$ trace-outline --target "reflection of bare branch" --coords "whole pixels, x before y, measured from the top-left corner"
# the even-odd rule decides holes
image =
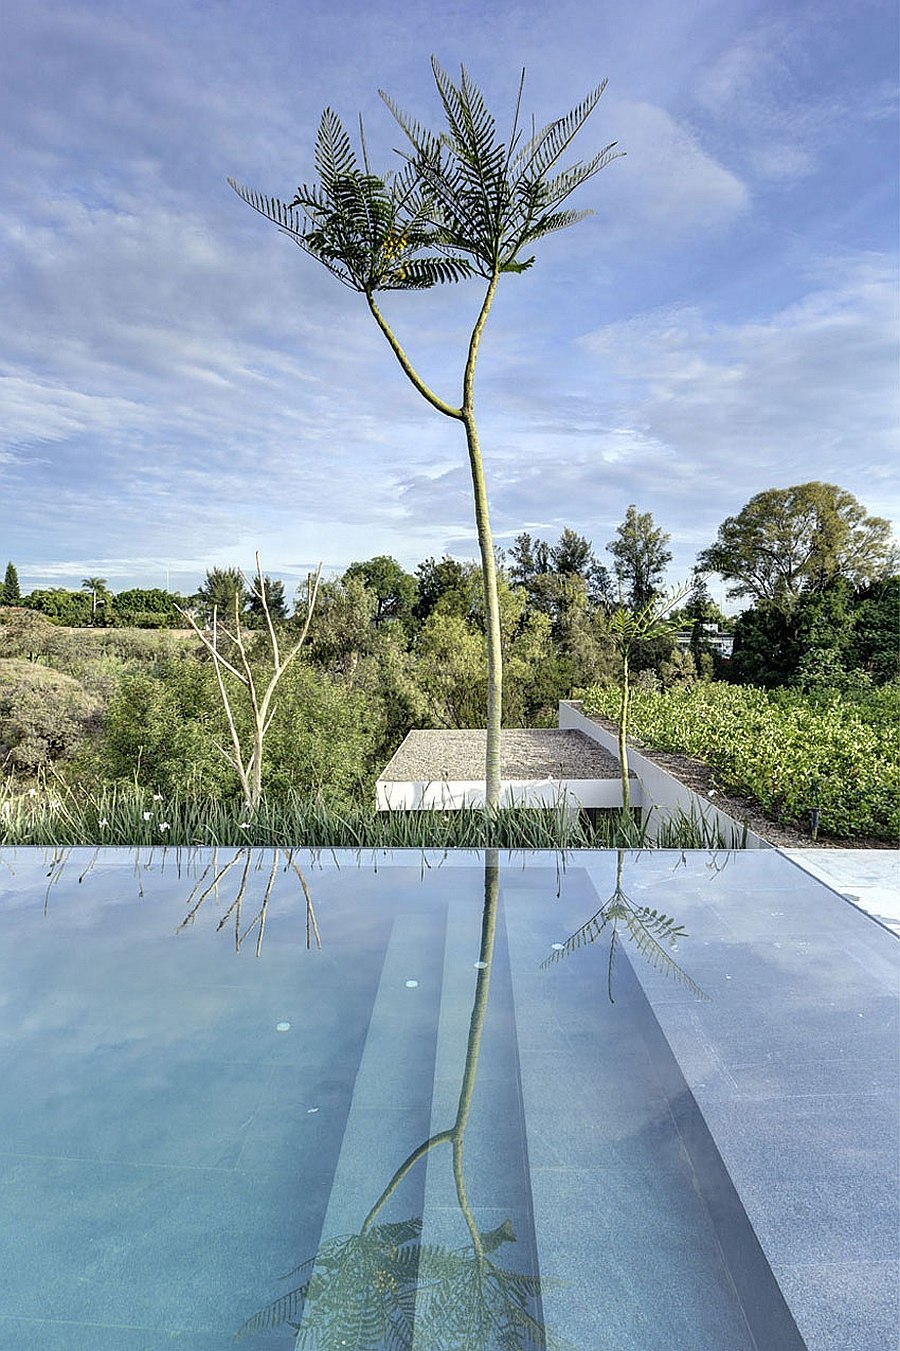
[[[293,853],[288,853],[288,862],[298,876],[306,899],[307,921],[306,938],[308,950],[311,946],[310,939],[310,926],[314,932],[317,948],[321,949],[321,939],[310,892],[305,877],[293,857]]]
[[[43,912],[45,916],[49,913],[49,904],[50,892],[54,884],[59,881],[71,850],[67,848],[60,849],[56,848],[53,853],[48,871],[46,875],[49,880],[45,895]]]
[[[212,882],[204,889],[196,903],[189,910],[182,922],[178,927],[178,933],[192,923],[197,913],[209,895],[214,893],[217,903],[219,899],[218,889],[220,880],[229,872],[241,855],[237,854],[222,868],[218,870],[217,850],[213,855],[212,863],[207,865],[189,896],[186,903],[190,908],[193,898],[199,890],[204,880],[212,869],[213,875]]]
[[[239,850],[220,869],[217,865],[217,853],[213,855],[212,866],[208,864],[187,900],[188,912],[177,928],[178,933],[194,922],[195,917],[208,898],[213,894],[217,905],[220,901],[220,887],[229,873],[239,862],[243,864],[236,894],[217,924],[217,931],[221,930],[233,915],[235,928],[235,948],[238,952],[254,929],[258,927],[256,954],[261,955],[268,907],[277,875],[282,851],[273,849],[270,871],[259,910],[250,922],[242,926],[242,908],[247,895],[253,856],[252,847],[246,846]],[[311,895],[305,876],[294,858],[292,851],[286,851],[285,870],[289,865],[298,878],[304,894],[306,906],[306,947],[310,950],[314,934],[317,949],[321,949],[322,944]],[[207,886],[202,886],[212,870],[212,877]]]
[[[237,894],[217,925],[217,932],[221,930],[233,912],[235,913],[235,950],[240,951],[240,923],[243,900],[246,892],[247,884],[252,858],[251,851],[247,847],[243,860],[243,868]],[[236,862],[241,855],[237,854],[232,862]]]
[[[236,944],[236,950],[240,950],[241,944],[257,924],[259,927],[256,951],[256,955],[260,957],[268,905],[278,868],[278,852],[274,850],[269,877],[261,907],[256,917],[241,934],[239,930],[239,911],[236,920],[236,928],[235,932]]]

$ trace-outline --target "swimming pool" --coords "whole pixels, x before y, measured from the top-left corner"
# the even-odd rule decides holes
[[[740,886],[774,864],[719,856],[591,854],[580,858],[280,853],[276,851],[16,851],[0,859],[0,1349],[134,1350],[292,1347],[526,1349],[554,1339],[583,1351],[788,1351],[805,1346],[755,1235],[652,1006],[687,1024],[732,996],[709,952],[732,892],[732,942],[741,942]]]

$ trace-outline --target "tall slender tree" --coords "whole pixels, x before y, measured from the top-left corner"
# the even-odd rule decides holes
[[[21,600],[21,591],[17,571],[14,564],[10,561],[7,565],[3,584],[0,588],[0,601],[7,605],[18,605]]]
[[[89,591],[91,595],[91,623],[95,625],[98,607],[105,603],[105,599],[108,594],[107,580],[105,578],[91,576],[83,579],[81,584],[82,590]]]
[[[660,593],[660,587],[666,567],[673,557],[667,546],[670,536],[655,524],[651,513],[640,513],[632,503],[627,510],[625,519],[617,529],[617,538],[606,547],[614,559],[614,571],[634,615],[644,611]]]
[[[496,568],[483,464],[475,408],[475,373],[481,338],[502,275],[523,273],[535,260],[526,251],[544,236],[575,223],[587,213],[560,209],[575,190],[617,156],[613,144],[565,169],[558,165],[602,96],[605,81],[565,116],[525,135],[520,124],[523,73],[508,138],[504,140],[482,96],[464,68],[456,85],[433,58],[432,67],[445,126],[436,134],[402,112],[386,94],[380,95],[406,135],[408,145],[400,171],[379,176],[371,170],[361,128],[361,161],[337,115],[327,108],[321,119],[315,153],[319,183],[302,186],[288,205],[228,181],[245,201],[279,227],[345,285],[361,294],[408,380],[427,403],[439,413],[462,424],[466,439],[485,592],[488,676],[486,758],[486,804],[489,810],[499,804],[502,689],[501,636]],[[484,290],[467,346],[459,402],[438,395],[419,374],[376,301],[378,292],[419,290],[472,277],[481,278]]]

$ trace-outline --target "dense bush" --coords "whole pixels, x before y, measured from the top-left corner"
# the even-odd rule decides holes
[[[81,765],[108,781],[130,781],[165,794],[203,794],[216,801],[232,797],[238,790],[238,781],[221,748],[231,751],[231,740],[211,663],[192,658],[167,660],[153,671],[126,675],[106,709],[92,764]],[[263,777],[264,791],[277,796],[291,789],[347,797],[372,770],[372,753],[382,734],[377,712],[362,691],[355,691],[299,662],[290,668],[278,689],[266,741]],[[235,681],[228,681],[237,728],[244,744],[248,744],[249,710]]]
[[[222,743],[224,730],[211,666],[198,662],[172,660],[161,664],[157,670],[126,675],[120,682],[106,710],[92,763],[82,765],[84,773],[94,770],[107,781],[131,781],[167,794],[201,792],[216,800],[234,791],[234,777],[218,747]]]
[[[71,676],[30,662],[17,659],[0,660],[0,764],[32,775],[45,770],[55,763],[71,759],[84,745],[99,712],[96,700]]]
[[[631,704],[631,728],[635,739],[651,748],[696,756],[713,765],[723,789],[754,797],[768,814],[781,821],[808,827],[812,810],[818,807],[820,831],[839,837],[870,836],[896,841],[900,835],[900,686],[892,684],[856,692],[826,689],[804,693],[786,689],[770,691],[713,682],[661,691],[636,688]],[[617,710],[617,691],[596,686],[584,694],[585,712],[613,717]]]

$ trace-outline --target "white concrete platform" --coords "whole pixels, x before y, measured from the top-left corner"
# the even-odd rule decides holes
[[[826,884],[900,936],[900,850],[830,849],[782,849],[782,853],[810,874]]]
[[[532,729],[502,729],[500,736],[501,805],[563,809],[573,814],[582,809],[622,809],[622,790],[617,757],[579,730],[538,728]],[[484,807],[486,733],[484,729],[413,729],[376,780],[376,803],[378,811],[453,810]],[[633,806],[642,805],[640,785],[635,777],[631,790]]]

